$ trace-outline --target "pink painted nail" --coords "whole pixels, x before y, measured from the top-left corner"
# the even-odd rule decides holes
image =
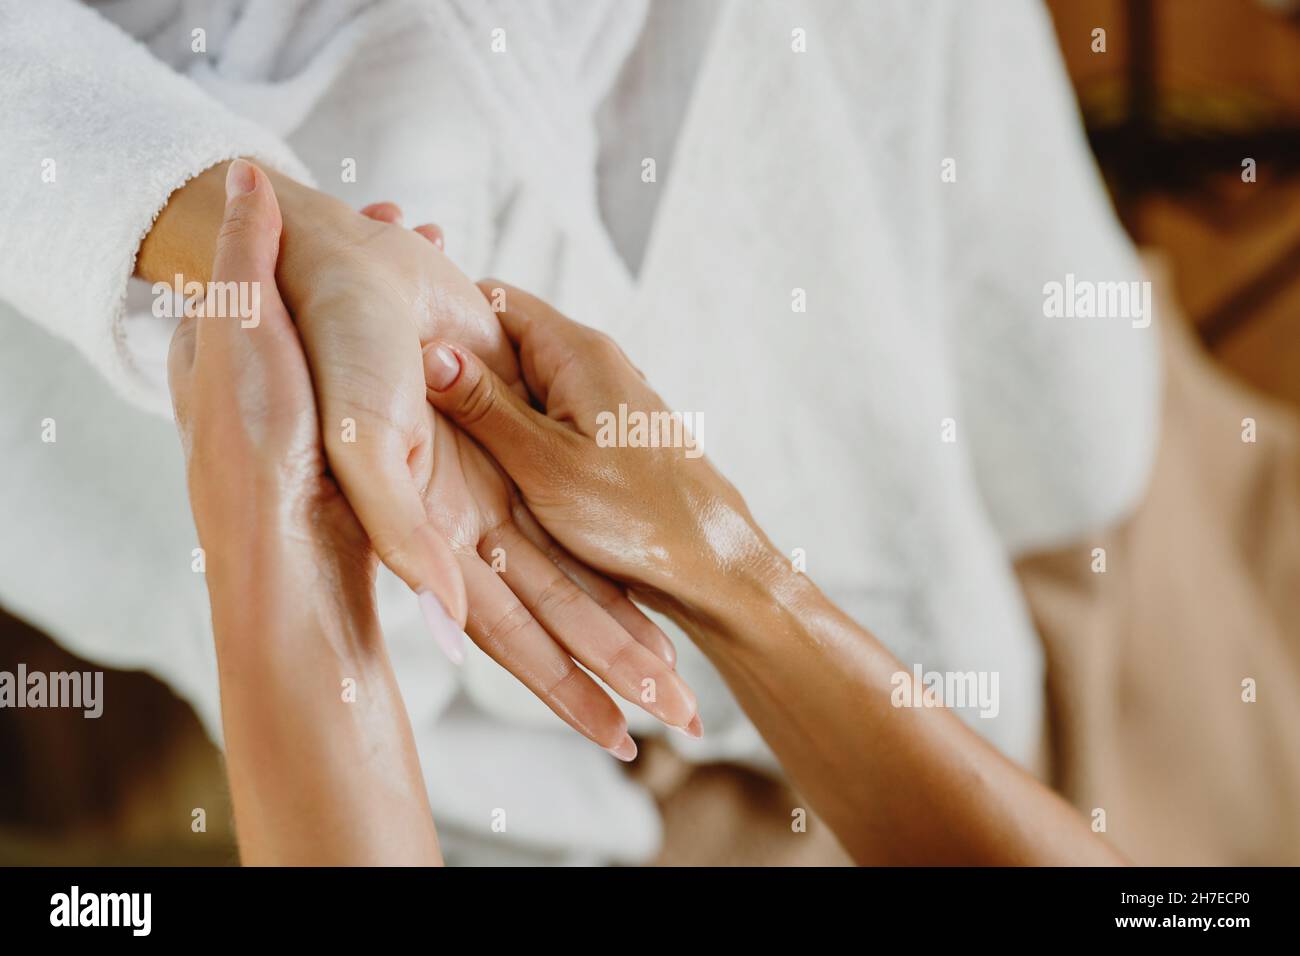
[[[702,722],[698,714],[684,727],[676,726],[674,728],[690,738],[697,739],[701,738],[703,733],[702,726]]]
[[[251,164],[241,159],[235,159],[228,168],[226,183],[227,200],[232,199],[250,192],[256,187],[256,175]]]
[[[621,761],[626,762],[631,762],[637,755],[637,747],[631,736],[625,734],[623,739],[617,746],[610,748],[602,748]]]
[[[452,386],[460,376],[461,370],[460,359],[452,349],[440,343],[426,350],[424,357],[424,367],[427,386],[437,392],[443,392]]]
[[[418,593],[418,601],[426,623],[435,641],[451,662],[459,667],[464,662],[466,636],[456,623],[447,613],[443,605],[432,592],[425,590]]]

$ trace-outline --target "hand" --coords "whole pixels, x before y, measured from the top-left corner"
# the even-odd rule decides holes
[[[670,641],[613,584],[568,558],[526,513],[509,481],[476,444],[431,411],[425,400],[417,325],[432,321],[397,293],[431,273],[442,283],[423,297],[458,318],[453,327],[491,353],[481,329],[490,323],[506,352],[497,365],[516,369],[512,351],[479,293],[426,239],[437,238],[427,227],[418,235],[393,223],[356,218],[366,225],[349,240],[334,240],[333,251],[313,259],[306,255],[301,233],[295,245],[297,260],[315,263],[309,279],[297,264],[276,269],[278,283],[299,282],[299,299],[283,303],[294,313],[312,371],[320,420],[313,468],[325,480],[325,462],[373,546],[391,567],[405,565],[417,549],[430,556],[411,585],[421,589],[421,602],[435,636],[454,660],[463,655],[460,628],[441,609],[446,577],[465,582],[460,612],[472,639],[534,692],[567,723],[626,761],[637,753],[620,710],[574,661],[575,657],[618,692],[667,723],[699,735],[695,697],[672,668],[674,653]],[[343,416],[355,421],[356,444],[343,440]],[[368,524],[359,501],[373,504],[381,513]],[[503,574],[490,566],[497,548],[506,554]],[[386,545],[403,537],[422,542],[420,549]],[[375,525],[416,529],[396,535],[374,530]],[[408,370],[415,372],[416,388],[401,384]],[[376,499],[376,486],[396,500]],[[283,395],[277,401],[302,401],[301,396]],[[330,427],[331,408],[341,429]],[[412,272],[404,280],[398,266]]]
[[[503,327],[517,349],[526,386],[545,414],[536,411],[472,354],[449,342],[430,343],[424,360],[429,402],[484,446],[513,478],[532,514],[578,558],[631,585],[634,593],[672,615],[710,658],[795,785],[859,863],[1019,865],[1104,864],[1122,862],[1065,802],[1008,761],[945,708],[898,709],[893,699],[903,665],[787,562],[758,528],[738,492],[701,455],[676,447],[619,447],[608,424],[623,404],[629,424],[638,413],[667,415],[667,408],[610,338],[563,317],[537,298],[494,282],[483,282],[486,295],[504,289]]]
[[[298,226],[276,275],[286,303],[297,324],[312,373],[328,463],[381,559],[416,592],[424,594],[422,604],[437,614],[429,595],[435,595],[459,626],[466,621],[466,595],[454,542],[449,548],[445,532],[473,498],[439,502],[443,521],[431,522],[421,498],[435,444],[426,412],[418,356],[421,342],[438,333],[481,355],[510,384],[518,381],[518,368],[498,324],[475,289],[435,246],[384,215],[385,207],[372,207],[365,217],[312,193],[310,200],[298,199],[293,220]],[[458,543],[475,547],[461,526]],[[436,459],[441,467],[457,459],[439,454]],[[464,653],[451,647],[453,660]]]
[[[738,491],[693,447],[689,433],[669,433],[683,441],[680,447],[603,447],[596,439],[624,404],[628,416],[660,414],[665,423],[668,409],[611,338],[566,318],[536,297],[493,281],[479,283],[486,296],[504,290],[505,309],[498,318],[517,351],[528,390],[546,412],[539,414],[474,354],[448,341],[433,342],[424,350],[429,402],[478,441],[514,479],[532,516],[579,559],[630,585],[656,605],[666,602],[678,613],[708,614],[720,580],[749,578],[773,565],[775,550],[756,525]]]
[[[373,599],[374,556],[364,530],[326,469],[308,366],[292,322],[274,282],[282,219],[265,174],[248,165],[231,168],[232,193],[213,265],[214,281],[244,284],[256,292],[258,305],[247,328],[238,316],[220,314],[221,298],[209,296],[201,316],[183,319],[173,337],[168,374],[185,453],[191,504],[203,548],[215,635],[228,768],[242,860],[251,864],[431,864],[441,860],[409,722],[385,650]]]

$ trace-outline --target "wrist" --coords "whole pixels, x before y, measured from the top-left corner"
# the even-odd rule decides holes
[[[359,526],[338,520],[330,501],[294,505],[286,497],[270,494],[257,501],[246,501],[236,513],[225,512],[220,520],[200,526],[200,542],[204,547],[205,571],[213,614],[215,635],[219,644],[259,646],[271,638],[282,644],[292,644],[319,625],[311,622],[342,621],[372,612],[375,559]]]
[[[139,247],[135,274],[148,281],[171,281],[177,273],[189,281],[209,282],[219,229],[224,215],[226,175],[230,164],[228,160],[205,169],[172,194]],[[275,171],[264,169],[273,186],[281,210],[283,226],[281,257],[276,279],[285,279],[290,291],[297,292],[310,281],[314,263],[345,242],[344,226],[355,226],[355,221],[362,218],[342,202]]]
[[[767,628],[759,622],[791,617],[820,597],[820,592],[802,572],[795,569],[791,560],[774,546],[761,532],[754,529],[754,539],[729,560],[721,573],[691,575],[692,586],[678,599],[690,627],[696,629],[704,639],[729,644],[743,644],[760,636]]]

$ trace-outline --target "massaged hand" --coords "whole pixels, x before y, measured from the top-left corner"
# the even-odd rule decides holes
[[[408,462],[427,452],[431,439],[424,414],[418,355],[419,341],[438,331],[482,355],[507,382],[517,378],[517,368],[496,322],[477,303],[477,293],[432,243],[379,217],[366,218],[329,196],[273,172],[267,173],[280,207],[282,229],[276,276],[280,294],[295,320],[309,361],[329,467],[384,562],[416,592],[430,592],[455,621],[465,621],[466,597],[455,557],[446,542],[429,525]],[[171,284],[175,275],[200,283],[208,280],[222,211],[228,164],[219,164],[195,177],[172,195],[140,248],[136,273],[150,282]]]
[[[438,233],[426,228],[422,234],[401,228],[396,206],[378,203],[360,215],[333,198],[274,172],[267,172],[280,208],[282,229],[275,277],[309,360],[327,464],[382,560],[418,594],[436,638],[454,660],[462,654],[460,629],[468,615],[463,552],[457,554],[447,536],[473,549],[475,528],[486,533],[485,516],[500,515],[499,482],[468,482],[441,473],[460,461],[455,454],[438,454],[435,471],[442,489],[460,485],[468,497],[442,502],[433,516],[427,507],[425,472],[436,438],[425,401],[419,347],[437,333],[479,354],[505,380],[522,389],[514,356],[497,322],[474,287],[441,252]],[[139,249],[137,275],[168,288],[178,274],[188,281],[208,281],[222,215],[227,164],[219,164],[195,177],[172,195]],[[559,560],[625,630],[671,665],[675,656],[670,642],[612,584],[564,557],[525,514],[515,517],[521,533]],[[525,617],[491,577],[475,574],[468,600],[477,608],[471,630],[521,626]],[[536,591],[547,577],[539,581],[530,570],[514,576]]]
[[[316,415],[313,448],[278,452],[292,461],[309,463],[313,482],[342,486],[348,511],[367,533],[352,487],[339,475],[339,459],[351,464],[358,453],[350,443],[334,444],[326,409],[385,408],[380,421],[356,420],[357,437],[401,419],[372,455],[400,454],[403,481],[384,482],[370,470],[361,475],[363,495],[373,494],[370,479],[388,494],[413,494],[418,514],[406,519],[429,543],[447,549],[453,564],[429,571],[462,578],[468,595],[467,630],[476,643],[523,682],[569,724],[625,761],[637,752],[617,706],[575,662],[575,658],[616,691],[668,724],[699,734],[694,695],[672,668],[673,650],[666,637],[613,584],[567,557],[527,514],[508,479],[474,442],[431,410],[425,398],[418,331],[412,329],[412,303],[401,298],[394,275],[350,285],[345,280],[375,263],[349,261],[335,273],[328,258],[317,262],[312,295],[302,300],[295,316],[315,385]],[[452,317],[452,329],[462,331],[497,322],[477,291],[427,240],[436,236],[425,228],[422,238],[399,227],[383,207],[372,207],[367,225],[377,230],[363,244],[339,247],[362,259],[380,248],[387,263],[411,256],[408,266],[440,282],[420,293]],[[461,654],[460,631],[428,593],[420,598],[435,634],[454,660]],[[222,234],[227,242],[247,241],[268,223],[228,219]],[[302,396],[285,394],[268,405],[288,416],[305,404]],[[263,307],[295,308],[263,293]],[[516,368],[510,346],[497,367]],[[404,384],[407,366],[413,369],[416,385]],[[465,333],[467,340],[483,342],[482,335]],[[266,449],[263,464],[278,460]],[[274,275],[282,285],[285,272],[281,266]],[[424,591],[438,583],[421,578]],[[499,548],[505,563],[493,559]]]

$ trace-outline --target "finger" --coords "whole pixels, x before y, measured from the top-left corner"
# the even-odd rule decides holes
[[[200,361],[204,354],[222,355],[233,367],[249,368],[257,355],[273,357],[276,350],[285,348],[292,336],[294,352],[300,351],[292,324],[279,296],[275,279],[282,225],[281,213],[271,182],[257,166],[238,158],[229,164],[226,180],[226,202],[216,242],[212,276],[194,322],[194,331],[183,330],[178,341],[178,362],[192,344],[192,361]]]
[[[403,212],[396,204],[389,202],[380,202],[368,205],[361,210],[361,214],[375,220],[401,225],[403,221]],[[413,231],[425,238],[440,250],[445,250],[445,243],[444,234],[441,228],[435,224],[429,223],[414,227]]]
[[[281,213],[272,186],[262,171],[249,162],[238,159],[229,164],[226,181],[227,199],[222,223],[218,235],[213,266],[213,282],[242,281],[264,283],[273,289],[282,227]],[[200,319],[200,325],[204,324],[203,317],[214,318],[206,308]]]
[[[444,234],[441,228],[435,224],[430,223],[420,225],[415,227],[414,231],[428,240],[440,250],[445,250],[445,245]]]
[[[676,666],[677,654],[675,646],[669,637],[637,607],[620,585],[592,569],[571,555],[543,529],[523,502],[516,501],[512,506],[512,519],[522,534],[580,587],[636,640],[672,668]]]
[[[428,518],[423,499],[407,465],[411,442],[399,430],[382,421],[356,416],[355,431],[346,440],[338,429],[326,429],[324,435],[327,457],[334,475],[381,561],[418,595],[433,636],[445,650],[459,638],[431,617],[433,607],[426,596],[435,597],[446,617],[460,630],[468,610],[458,562],[448,541]],[[329,414],[328,420],[342,420],[343,416]]]
[[[487,555],[500,547],[507,557],[501,577],[535,619],[573,656],[617,693],[669,725],[685,729],[697,712],[696,698],[684,681],[662,660],[639,643],[508,521],[485,536],[480,545],[480,553]]]
[[[626,720],[616,704],[541,627],[506,584],[477,555],[461,555],[461,569],[471,601],[467,632],[475,644],[529,688],[539,699],[570,726],[624,761],[632,760],[637,750],[627,731]]]
[[[597,415],[619,401],[648,409],[662,407],[662,400],[650,390],[643,377],[611,337],[567,317],[539,298],[490,278],[478,283],[511,343],[515,346],[527,388],[554,420],[573,422],[583,433],[593,434]]]
[[[582,347],[581,332],[583,328],[530,294],[494,279],[486,279],[477,283],[501,324],[506,336],[519,354],[521,367],[529,390],[545,408],[548,404],[550,387],[558,371],[573,363],[574,354]]]
[[[517,346],[521,345],[535,322],[545,326],[550,337],[563,339],[572,344],[578,343],[580,330],[585,328],[532,294],[496,279],[486,278],[476,283],[497,314],[509,339]]]
[[[364,207],[360,211],[362,215],[374,220],[400,225],[403,221],[403,214],[401,208],[392,202],[385,201],[370,204]]]
[[[475,355],[449,343],[435,340],[423,350],[428,402],[479,442],[517,483],[547,472],[547,464],[563,451],[559,443],[578,440],[574,435],[530,407]]]

